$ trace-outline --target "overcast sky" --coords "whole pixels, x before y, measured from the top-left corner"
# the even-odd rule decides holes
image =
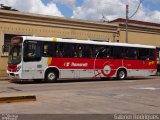
[[[20,11],[25,12],[40,14],[42,14],[54,16],[58,16],[65,17],[82,19],[89,20],[93,20],[100,21],[103,19],[108,20],[112,20],[118,18],[125,18],[125,14],[126,4],[130,5],[129,6],[129,16],[131,16],[136,10],[139,4],[139,0],[0,0],[0,4],[8,5]],[[160,23],[160,0],[142,0],[142,3],[136,15],[130,19],[132,19],[144,21],[155,22]]]

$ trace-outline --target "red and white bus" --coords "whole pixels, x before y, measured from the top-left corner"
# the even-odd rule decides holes
[[[116,77],[119,79],[124,79],[131,76],[147,76],[156,74],[157,67],[156,54],[156,47],[152,46],[135,44],[117,43],[107,42],[101,42],[90,40],[80,40],[72,39],[52,38],[42,37],[22,36],[12,38],[10,47],[7,72],[10,77],[13,78],[22,80],[27,79],[33,79],[37,80],[42,79],[48,82],[55,82],[58,78],[62,79],[63,78],[105,78]]]

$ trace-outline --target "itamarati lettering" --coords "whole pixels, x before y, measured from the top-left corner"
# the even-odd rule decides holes
[[[76,63],[72,62],[71,65],[71,66],[76,67],[87,67],[88,65],[88,63]]]

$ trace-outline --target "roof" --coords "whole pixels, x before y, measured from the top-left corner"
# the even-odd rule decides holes
[[[117,27],[117,25],[113,23],[113,24],[101,22],[93,21],[89,20],[85,20],[72,18],[68,18],[55,16],[47,15],[40,14],[30,13],[15,11],[1,10],[0,8],[0,18],[4,18],[11,19],[27,21],[27,20],[30,21],[32,20],[37,22],[36,20],[38,19],[38,22],[43,21],[44,22],[49,22],[58,21],[59,23],[62,22],[61,24],[63,23],[64,25],[67,21],[67,23],[77,24],[75,25],[79,24],[77,25],[81,24],[80,25],[84,24],[87,25],[91,24],[93,27],[93,25],[95,26],[99,25],[100,26],[104,26]]]
[[[156,27],[160,27],[160,24],[156,23],[148,22],[135,20],[128,20],[128,23],[142,25],[151,26]],[[126,21],[126,19],[120,18],[110,21],[112,23],[117,23],[115,22],[121,23],[125,23]]]
[[[148,45],[134,44],[123,43],[111,42],[102,42],[91,40],[85,40],[71,39],[56,38],[48,37],[42,37],[28,36],[23,36],[23,39],[26,40],[31,40],[46,41],[61,42],[75,43],[86,44],[99,45],[103,45],[116,46],[131,47],[147,48],[157,48],[154,46]]]

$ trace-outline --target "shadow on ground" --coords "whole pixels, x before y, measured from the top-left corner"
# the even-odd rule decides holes
[[[60,79],[56,81],[58,82],[52,83],[49,84],[64,83],[70,83],[85,82],[97,82],[104,81],[108,82],[113,81],[117,82],[118,81],[128,81],[132,80],[133,81],[134,80],[135,81],[139,80],[140,82],[142,80],[155,79],[155,77],[143,77],[137,78],[133,77],[135,78],[128,78],[124,80],[119,80],[115,78],[107,78],[97,79],[99,78],[95,79]],[[24,81],[20,80],[17,81],[13,80],[14,81],[10,80],[11,83],[20,84],[47,84],[47,83],[41,80],[37,81],[39,80],[34,81],[36,80],[22,80]]]

